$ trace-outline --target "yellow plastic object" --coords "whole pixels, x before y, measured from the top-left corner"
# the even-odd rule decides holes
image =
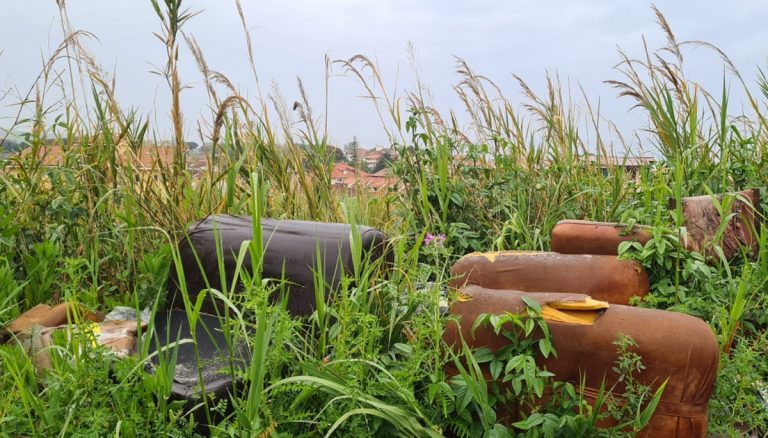
[[[603,301],[595,300],[588,296],[585,301],[553,301],[546,304],[558,310],[594,310],[607,309],[609,306],[609,302]]]
[[[483,257],[490,261],[491,263],[495,262],[496,258],[500,256],[510,255],[516,255],[520,256],[525,255],[532,255],[539,254],[539,252],[533,251],[501,251],[479,252],[475,251],[467,255],[467,257]]]
[[[590,297],[583,301],[554,301],[543,304],[541,315],[546,321],[575,324],[588,325],[592,325],[602,311],[610,306],[607,302],[595,300]]]
[[[460,302],[464,302],[471,301],[472,297],[468,295],[460,292],[458,296],[458,301]]]
[[[609,307],[609,303],[604,301],[595,300],[588,296],[581,295],[586,298],[580,300],[570,299],[561,301],[555,300],[541,303],[541,316],[546,321],[564,323],[587,325],[592,325],[597,318],[603,311]],[[473,297],[460,291],[457,301],[460,303],[471,301]]]

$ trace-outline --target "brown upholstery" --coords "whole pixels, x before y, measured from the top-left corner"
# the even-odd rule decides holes
[[[47,327],[39,325],[35,325],[18,334],[16,338],[29,356],[38,372],[52,368],[51,347],[55,346],[54,333],[60,333],[70,339],[74,333],[84,334],[96,344],[106,347],[119,357],[125,357],[134,353],[138,323],[142,329],[146,327],[146,322],[139,322],[132,320],[109,320],[101,323],[91,322],[76,327],[64,325],[56,327]]]
[[[498,252],[496,253],[472,253],[461,258],[453,267],[451,286],[456,289],[466,285],[475,285],[492,289],[511,289],[532,292],[558,292],[587,294],[595,299],[618,304],[627,304],[632,296],[645,296],[649,291],[649,280],[647,274],[640,264],[634,261],[620,261],[615,256],[560,254],[552,252]]]
[[[720,245],[726,258],[730,259],[741,253],[741,246],[746,247],[747,251],[755,254],[758,249],[758,243],[759,223],[761,219],[760,202],[760,196],[758,188],[730,194],[735,197],[730,211],[724,212],[724,215],[734,214],[724,231]],[[712,243],[723,219],[714,204],[712,195],[682,198],[682,212],[687,233],[687,237],[684,241],[686,249],[710,256],[715,256],[712,250]],[[675,201],[671,198],[670,207],[675,209]],[[717,195],[718,202],[723,202],[723,195]]]
[[[597,222],[574,220],[564,220],[557,223],[552,232],[551,247],[552,251],[564,254],[618,255],[618,247],[621,242],[628,241],[635,241],[644,245],[651,237],[649,231],[637,226],[630,230],[624,225],[616,223]]]
[[[585,381],[584,398],[593,402],[605,376],[605,388],[611,388],[617,381],[618,376],[613,370],[617,354],[614,342],[620,332],[628,335],[638,343],[636,351],[641,357],[646,370],[636,376],[640,383],[651,386],[654,392],[665,380],[669,379],[657,409],[641,436],[650,437],[704,437],[707,429],[707,404],[713,390],[718,366],[719,352],[713,332],[706,323],[694,317],[673,312],[616,305],[612,305],[590,325],[570,324],[549,321],[548,325],[557,357],[540,358],[539,365],[554,373],[557,380],[574,382],[577,387],[583,374]],[[460,332],[467,343],[474,348],[488,347],[495,351],[510,342],[501,335],[496,335],[490,327],[478,327],[473,338],[470,328],[481,313],[521,313],[525,308],[521,296],[528,296],[543,304],[553,300],[579,300],[585,296],[577,294],[546,294],[504,290],[494,290],[471,286],[461,289],[466,298],[452,305],[451,314],[461,316],[459,323],[449,323],[443,338],[450,345],[456,345]],[[613,393],[622,394],[624,389],[619,383]],[[509,413],[499,412],[500,419]]]
[[[17,334],[30,328],[35,325],[46,327],[54,327],[68,323],[68,318],[73,319],[76,309],[79,313],[80,318],[90,321],[101,321],[103,316],[94,312],[90,312],[79,306],[73,303],[65,302],[52,307],[46,304],[39,304],[30,309],[19,316],[4,329],[4,334],[10,333]]]

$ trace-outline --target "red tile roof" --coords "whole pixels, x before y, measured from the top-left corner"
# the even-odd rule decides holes
[[[174,148],[163,146],[143,146],[136,152],[124,146],[119,145],[117,153],[119,161],[124,164],[130,162],[139,170],[148,170],[171,166],[174,159]],[[36,158],[45,166],[61,166],[65,164],[65,159],[67,151],[62,145],[45,145],[37,148],[36,153]],[[28,147],[20,152],[19,155],[22,159],[29,156],[33,153],[33,147]]]
[[[133,164],[137,166],[141,170],[150,170],[159,168],[173,166],[175,147],[162,147],[144,146],[139,149],[137,153],[132,153],[132,150],[125,149],[118,152],[123,160],[132,160]]]
[[[378,172],[372,175],[355,168],[345,163],[337,163],[334,167],[332,174],[332,186],[349,190],[360,189],[365,189],[373,191],[378,191],[397,186],[398,182],[396,178],[389,176],[389,173],[384,170]]]
[[[60,166],[64,164],[64,154],[65,152],[62,146],[58,145],[48,145],[46,146],[40,146],[36,152],[36,158],[45,166]],[[33,147],[27,147],[19,153],[19,158],[25,158],[29,156],[33,153]]]
[[[331,173],[331,178],[335,180],[345,178],[349,176],[356,176],[360,177],[369,175],[369,174],[346,163],[335,163]]]

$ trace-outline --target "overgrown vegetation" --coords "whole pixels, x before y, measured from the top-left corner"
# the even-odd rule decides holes
[[[511,322],[520,341],[506,352],[470,351],[452,357],[441,344],[445,320],[440,308],[451,262],[469,251],[499,249],[547,250],[553,224],[566,218],[649,224],[654,238],[644,247],[624,245],[621,256],[638,259],[652,274],[652,294],[639,305],[682,311],[709,322],[723,350],[716,392],[710,404],[710,431],[730,435],[768,432],[768,293],[768,232],[761,226],[758,255],[711,262],[681,247],[681,216],[668,208],[668,199],[766,186],[768,178],[768,78],[759,70],[756,93],[720,50],[703,42],[678,42],[660,12],[656,15],[669,44],[657,51],[621,56],[614,86],[650,123],[636,140],[654,148],[660,160],[634,174],[619,165],[602,169],[586,157],[624,154],[634,133],[619,133],[586,102],[575,104],[554,75],[541,95],[518,79],[527,104],[517,110],[495,84],[459,60],[457,91],[472,126],[460,126],[456,113],[441,114],[429,105],[425,84],[402,98],[378,92],[388,89],[375,64],[362,55],[326,64],[356,78],[373,99],[398,158],[392,166],[403,188],[384,195],[339,193],[332,189],[329,176],[333,161],[327,125],[320,124],[307,98],[294,105],[300,117],[295,123],[277,89],[252,102],[240,95],[224,74],[210,67],[194,37],[183,33],[183,24],[195,16],[177,0],[153,1],[168,56],[163,70],[172,98],[174,164],[142,170],[135,157],[154,145],[149,115],[123,109],[115,98],[114,77],[98,65],[85,48],[86,32],[73,31],[60,1],[62,27],[68,34],[41,72],[11,129],[32,153],[4,160],[0,180],[0,326],[40,302],[74,301],[100,311],[118,305],[156,309],[164,294],[169,269],[179,268],[174,244],[192,220],[214,213],[368,224],[386,231],[393,239],[395,269],[382,278],[378,265],[362,259],[331,300],[304,321],[294,320],[267,299],[281,285],[262,281],[258,272],[243,274],[248,300],[232,302],[230,291],[209,291],[232,304],[232,336],[247,339],[254,357],[242,391],[230,400],[209,400],[195,407],[215,422],[209,431],[222,435],[257,436],[377,435],[430,436],[630,434],[642,427],[657,398],[642,386],[628,383],[625,398],[645,407],[632,412],[605,399],[606,409],[595,409],[579,397],[577,384],[557,382],[533,361],[538,354],[556,354],[527,327],[546,327],[533,304],[526,314],[485,321],[501,331],[501,322]],[[164,357],[160,373],[145,374],[146,344],[136,358],[118,359],[84,341],[57,346],[52,370],[39,374],[19,345],[0,345],[0,433],[20,436],[81,435],[193,435],[199,432],[178,402],[168,402],[173,356]],[[214,112],[199,128],[199,140],[212,146],[205,171],[198,175],[184,169],[185,143],[179,99],[184,97],[176,66],[179,56],[192,56],[198,64]],[[703,46],[721,59],[728,71],[722,90],[707,92],[685,74],[683,51]],[[618,368],[630,383],[643,366],[630,338],[617,339]],[[525,406],[516,420],[502,424],[492,408],[513,399]],[[52,142],[63,146],[62,162],[50,167],[37,152]],[[729,86],[741,86],[749,104],[737,112],[729,106]],[[596,425],[607,414],[617,419],[618,428],[597,430]],[[46,100],[46,89],[64,89],[64,98],[55,104]],[[540,410],[532,402],[546,391],[556,395]],[[247,28],[243,19],[249,66],[256,71]],[[479,366],[488,363],[497,381],[486,383]],[[261,246],[256,238],[249,255],[258,267]],[[192,302],[187,303],[191,326],[198,316]],[[461,370],[453,376],[445,373],[448,364]],[[424,241],[427,233],[446,237]]]

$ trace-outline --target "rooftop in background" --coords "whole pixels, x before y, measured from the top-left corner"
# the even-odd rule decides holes
[[[126,163],[131,162],[135,168],[144,171],[155,169],[159,167],[167,167],[173,164],[174,156],[174,148],[163,146],[144,146],[135,152],[125,145],[118,145],[118,153],[121,163]],[[21,158],[25,158],[36,152],[36,157],[45,166],[61,166],[65,164],[66,154],[67,150],[61,145],[53,145],[42,145],[36,149],[29,147],[22,150],[18,155]]]
[[[63,147],[59,145],[45,145],[37,148],[36,153],[36,158],[45,166],[61,166],[65,163],[65,158],[64,156],[65,152]],[[20,151],[17,155],[23,159],[28,157],[34,153],[35,151],[33,147],[28,147]]]
[[[368,175],[367,173],[348,164],[343,162],[335,163],[331,173],[331,180],[338,180],[349,177],[356,176]]]
[[[388,169],[383,169],[373,174],[369,174],[346,163],[335,163],[331,175],[331,185],[338,189],[344,189],[352,191],[359,189],[363,189],[375,192],[383,191],[387,189],[396,187],[398,182],[397,178],[393,177]]]
[[[371,175],[375,177],[393,177],[394,175],[392,169],[388,167],[386,167],[372,174]]]
[[[618,156],[607,156],[603,155],[599,156],[591,154],[587,158],[588,161],[598,163],[603,166],[623,166],[628,168],[633,167],[640,167],[650,165],[655,163],[658,161],[655,157],[647,156],[626,156],[622,157]]]

